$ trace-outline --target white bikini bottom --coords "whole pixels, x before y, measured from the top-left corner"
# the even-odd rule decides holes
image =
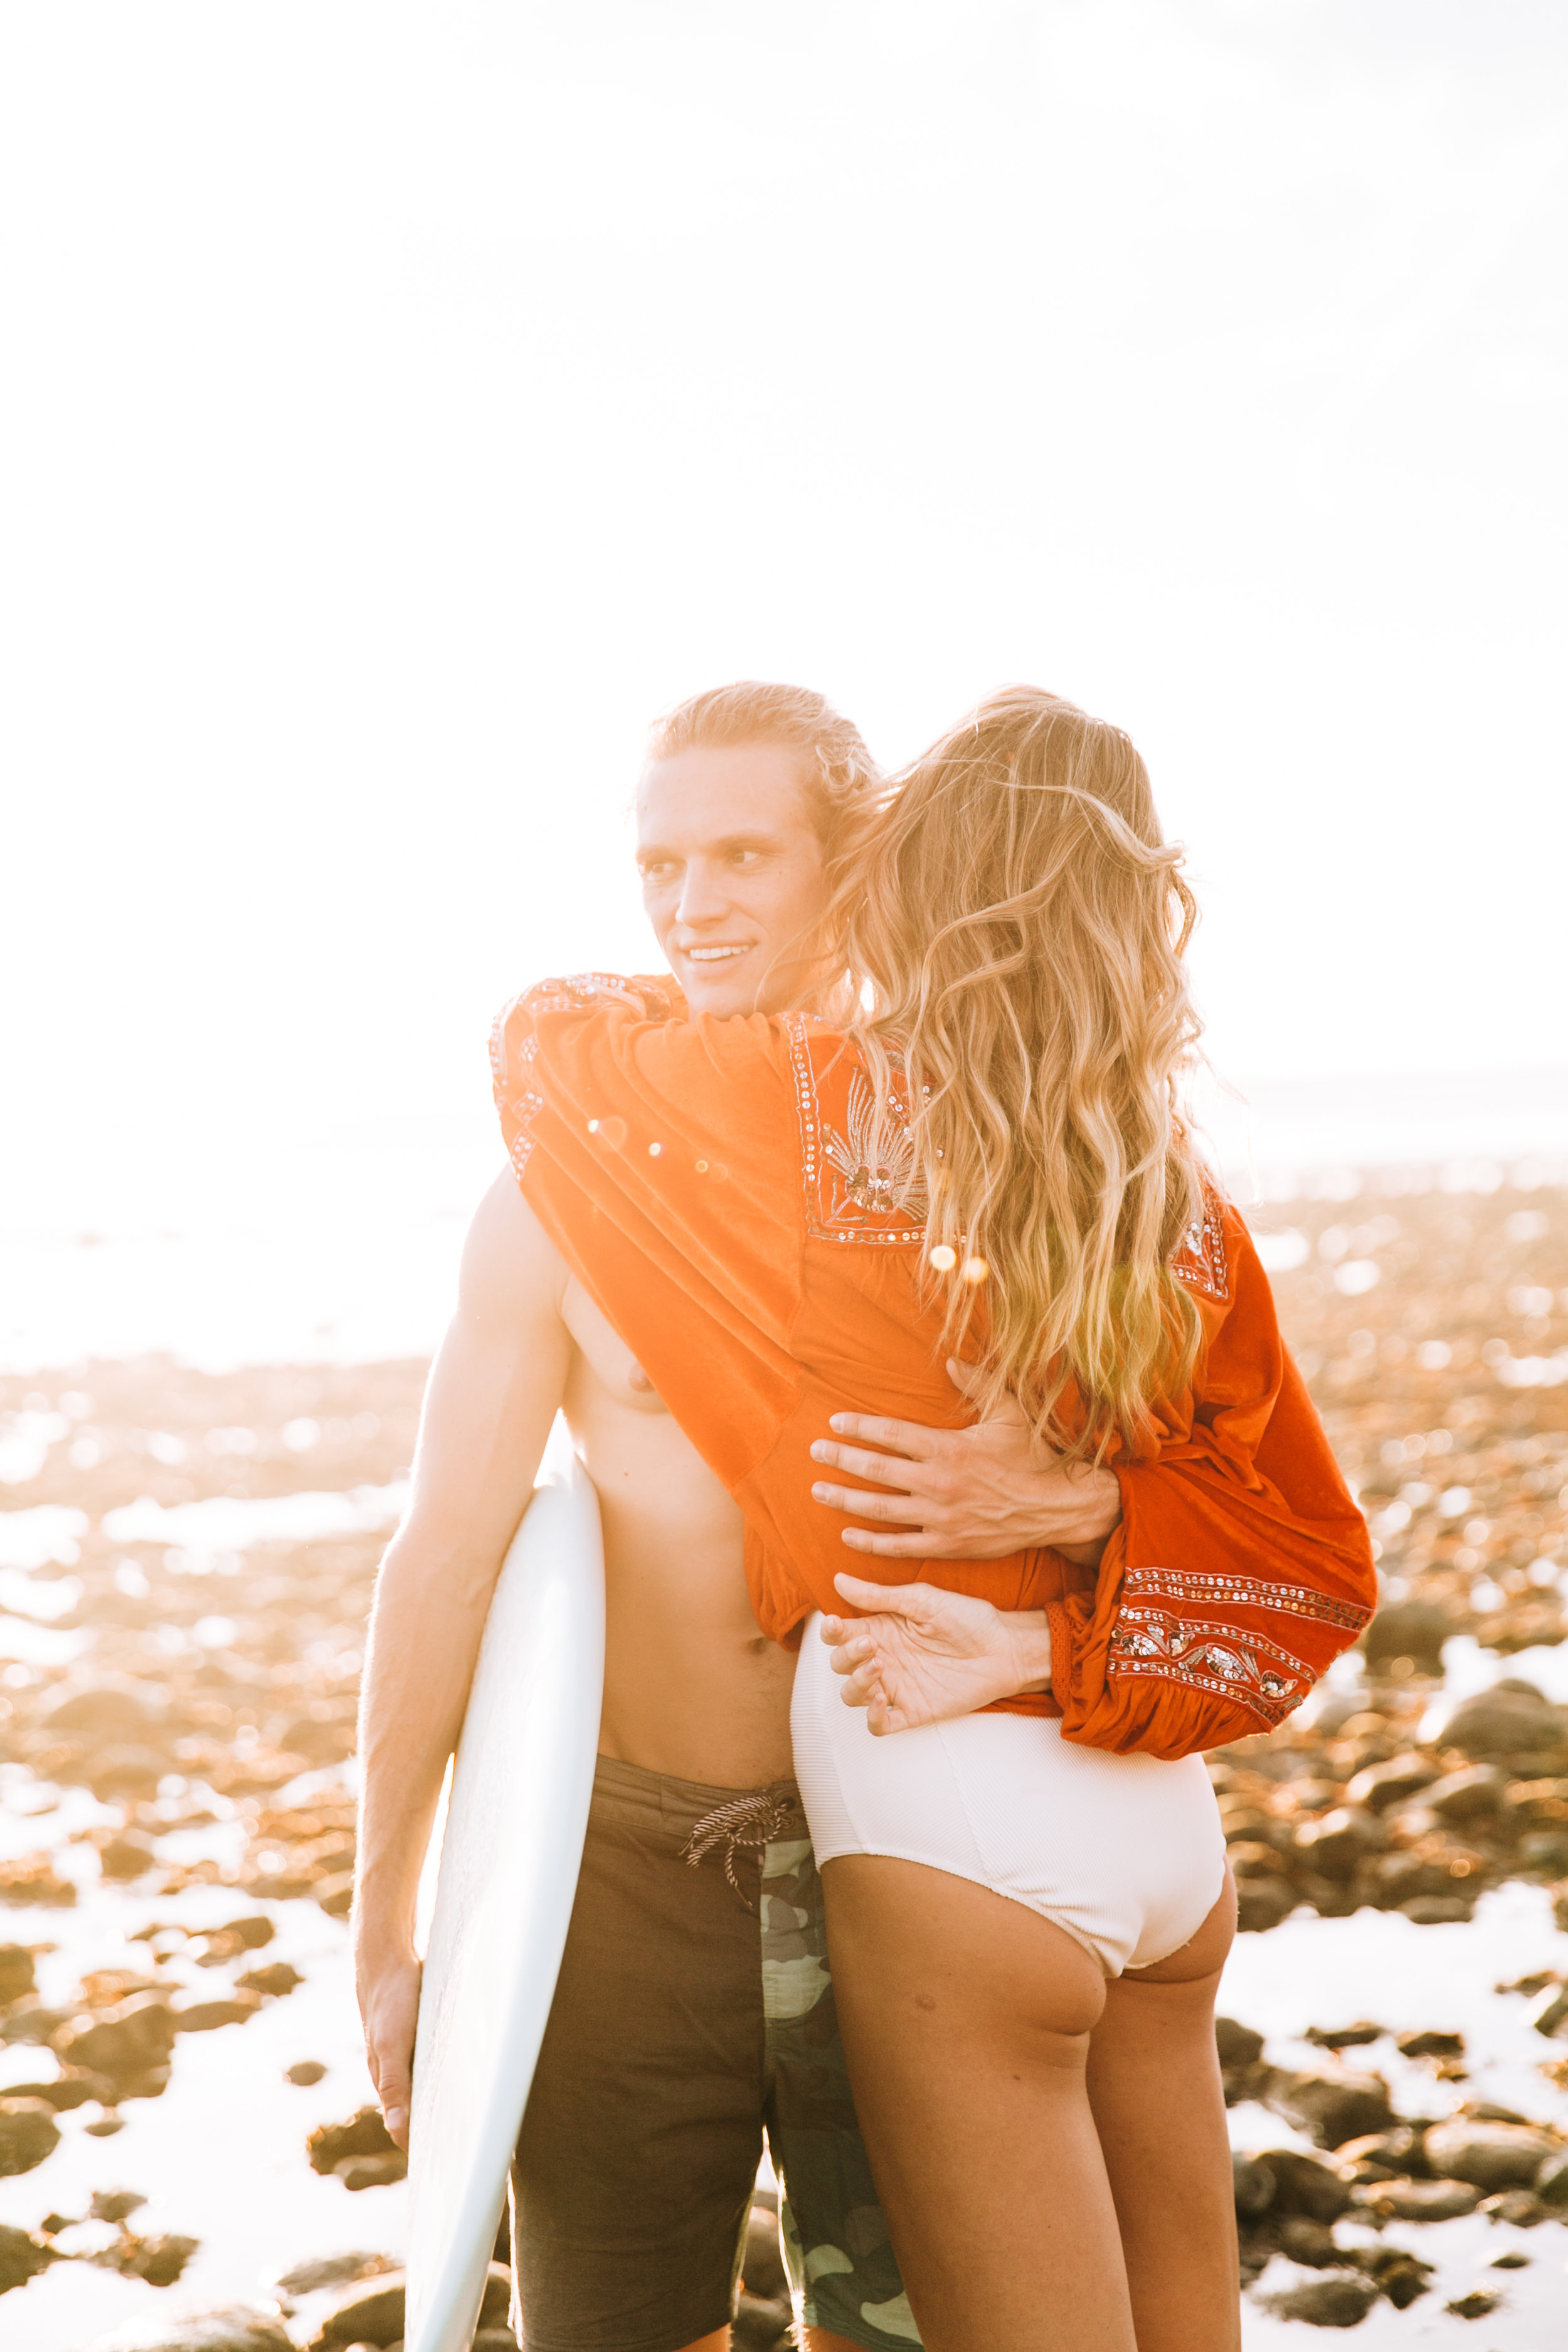
[[[978,1714],[879,1738],[870,1732],[865,1709],[845,1706],[816,1612],[805,1626],[794,1687],[792,1723],[795,1763],[818,1864],[845,1854],[868,1853],[910,1860],[982,1885],[1032,1909],[1072,1936],[1111,1978],[1167,1958],[1190,1940],[1220,1895],[1226,1855],[1215,1799],[1201,1755],[1173,1762],[1141,1754],[1121,1755],[1065,1742],[1057,1719],[1006,1714]]]

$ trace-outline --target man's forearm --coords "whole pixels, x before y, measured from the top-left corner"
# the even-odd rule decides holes
[[[460,1730],[498,1562],[487,1576],[469,1563],[447,1559],[412,1526],[400,1532],[387,1550],[378,1576],[365,1671],[361,1717],[362,1799],[355,1914],[361,1945],[411,1946],[418,1884],[446,1768]]]

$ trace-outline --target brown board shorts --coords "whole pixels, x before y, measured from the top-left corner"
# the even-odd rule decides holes
[[[513,2252],[522,2339],[530,2352],[675,2352],[729,2323],[734,2305],[742,2247],[764,2136],[780,2182],[782,2238],[797,2318],[876,2352],[902,2352],[919,2343],[854,2115],[827,1964],[821,1889],[795,1782],[746,1792],[702,1787],[601,1757],[564,1957],[513,2164]]]

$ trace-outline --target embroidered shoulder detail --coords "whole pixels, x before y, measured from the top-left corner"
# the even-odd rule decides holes
[[[1171,1260],[1172,1274],[1202,1295],[1222,1301],[1228,1300],[1228,1261],[1218,1197],[1204,1184],[1202,1209],[1184,1235]]]
[[[543,1097],[531,1084],[531,1067],[539,1052],[534,1024],[543,1013],[590,1013],[609,1003],[624,1003],[643,1019],[665,1022],[680,1009],[675,983],[597,971],[542,980],[503,1006],[491,1027],[489,1048],[493,1091],[514,1172],[521,1181],[534,1145],[532,1124],[543,1107]]]
[[[1309,1694],[1318,1671],[1269,1634],[1210,1616],[1188,1617],[1181,1610],[1239,1606],[1319,1623],[1350,1639],[1370,1620],[1371,1609],[1303,1589],[1232,1574],[1144,1568],[1126,1571],[1123,1601],[1110,1634],[1107,1671],[1111,1676],[1156,1677],[1232,1698],[1273,1729]]]
[[[785,1022],[799,1127],[807,1231],[812,1237],[846,1244],[909,1246],[923,1241],[928,1207],[926,1193],[915,1174],[915,1155],[901,1075],[895,1067],[892,1090],[879,1102],[858,1055],[842,1039],[805,1015],[790,1015]]]

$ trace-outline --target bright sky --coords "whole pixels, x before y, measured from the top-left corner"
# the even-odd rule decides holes
[[[195,1128],[254,1138],[483,1103],[485,1030],[496,1002],[547,970],[647,961],[622,818],[647,716],[698,687],[748,674],[824,688],[895,762],[1001,680],[1041,682],[1127,725],[1148,756],[1168,828],[1186,840],[1207,916],[1197,969],[1217,1059],[1241,1075],[1562,1064],[1567,833],[1563,739],[1568,17],[1553,0],[576,0],[570,5],[16,0],[0,29],[0,199],[5,689],[5,1098],[29,1168],[153,1178]]]

